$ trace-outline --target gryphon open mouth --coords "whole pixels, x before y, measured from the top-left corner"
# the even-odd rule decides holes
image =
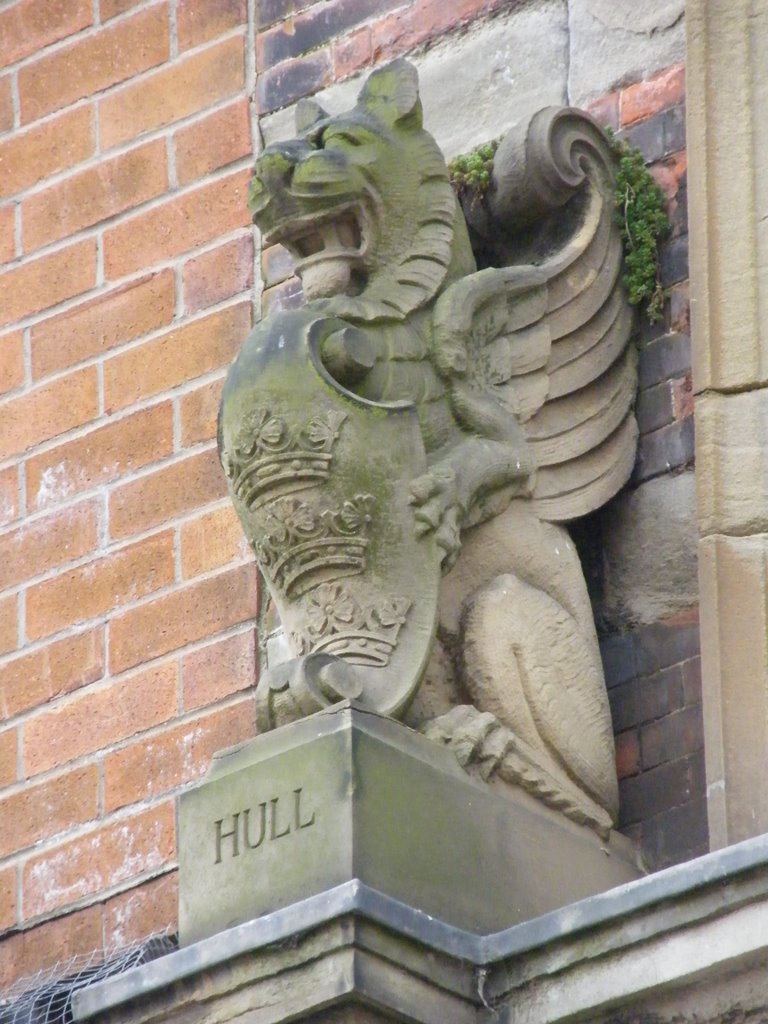
[[[284,239],[283,243],[298,262],[322,253],[346,253],[357,256],[362,253],[363,235],[362,228],[354,211],[348,210],[328,221],[314,224],[309,232]]]
[[[290,232],[278,228],[271,232],[267,242],[277,241],[286,247],[295,260],[297,274],[302,278],[305,294],[308,298],[327,297],[334,294],[359,292],[363,260],[368,247],[365,215],[362,207],[357,205],[306,218],[305,223],[292,223]]]

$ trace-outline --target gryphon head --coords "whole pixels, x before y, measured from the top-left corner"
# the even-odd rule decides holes
[[[371,320],[362,309],[386,306],[389,316],[401,318],[433,296],[444,280],[451,258],[457,206],[450,186],[445,161],[434,139],[423,129],[416,69],[402,58],[370,74],[352,111],[330,117],[315,101],[303,100],[297,106],[297,138],[270,145],[257,161],[249,198],[254,221],[264,233],[265,244],[282,243],[292,254],[308,300],[347,296],[366,300],[349,304],[349,313]]]

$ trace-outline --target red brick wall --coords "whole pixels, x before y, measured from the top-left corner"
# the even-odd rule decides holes
[[[110,949],[176,924],[174,796],[205,771],[212,751],[254,734],[256,572],[228,502],[213,443],[219,392],[225,370],[248,330],[259,286],[253,263],[262,265],[266,302],[295,301],[297,288],[278,249],[256,254],[244,200],[258,117],[342,77],[418,47],[505,7],[504,0],[82,0],[11,0],[0,11],[0,725],[0,986],[74,953]],[[667,79],[606,98],[601,111],[635,131],[681,103],[681,75],[676,68]],[[670,408],[645,431],[651,446],[659,430],[685,431],[687,371],[648,384],[667,391]],[[670,249],[671,312],[663,331],[646,339],[649,349],[687,322],[680,252]],[[654,155],[655,167],[679,209],[676,239],[682,237],[682,156],[679,149]],[[644,764],[625,753],[630,739],[619,739],[624,774],[642,775]]]
[[[252,78],[252,34],[244,0],[133,2],[122,0],[17,0],[0,10],[0,550],[0,929],[0,985],[71,953],[121,945],[176,922],[174,794],[205,771],[212,751],[252,735],[257,577],[226,494],[215,450],[215,418],[222,377],[252,322],[254,249],[245,199],[254,137],[246,89]]]

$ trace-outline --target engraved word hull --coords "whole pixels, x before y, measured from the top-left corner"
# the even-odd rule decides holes
[[[320,361],[324,344],[349,328],[344,322],[303,310],[280,313],[259,325],[250,336],[229,375],[222,400],[219,445],[232,499],[265,577],[297,660],[311,655],[340,660],[360,683],[356,695],[361,704],[384,714],[398,714],[410,700],[426,665],[434,633],[440,572],[439,555],[432,537],[416,539],[409,483],[426,470],[426,458],[414,406],[407,403],[374,403],[343,388]]]

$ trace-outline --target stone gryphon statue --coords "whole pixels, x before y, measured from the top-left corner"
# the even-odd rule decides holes
[[[488,193],[458,204],[444,158],[423,126],[417,72],[399,59],[369,76],[352,111],[332,117],[308,99],[297,105],[297,138],[268,146],[257,161],[249,202],[266,244],[282,243],[293,255],[307,301],[303,308],[275,313],[257,324],[228,375],[220,412],[219,446],[231,496],[270,590],[294,656],[267,668],[257,689],[259,725],[266,730],[348,698],[373,711],[400,718],[454,749],[465,768],[521,787],[575,820],[606,834],[618,808],[611,722],[593,618],[579,559],[563,523],[598,509],[627,481],[633,465],[637,431],[632,409],[636,385],[631,313],[621,283],[622,248],[612,209],[613,158],[609,141],[590,117],[574,109],[544,108],[501,140]]]

